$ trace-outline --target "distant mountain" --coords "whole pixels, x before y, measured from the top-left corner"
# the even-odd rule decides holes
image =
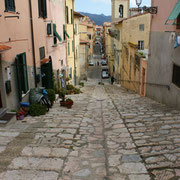
[[[97,24],[95,25],[100,25],[100,26],[104,24],[104,22],[111,22],[112,21],[112,17],[110,16],[106,16],[103,14],[97,15],[99,14],[94,14],[83,12],[79,12],[82,14],[86,16],[89,16],[91,20],[92,20]]]

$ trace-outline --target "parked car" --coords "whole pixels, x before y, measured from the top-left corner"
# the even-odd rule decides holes
[[[109,78],[109,69],[107,67],[106,69],[102,69],[101,74],[102,78]]]
[[[94,66],[94,62],[90,61],[92,62],[89,62],[89,66]]]

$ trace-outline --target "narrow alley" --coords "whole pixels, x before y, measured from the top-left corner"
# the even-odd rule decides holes
[[[0,139],[0,179],[3,180],[97,180],[148,180],[152,179],[159,180],[180,179],[180,143],[179,139],[180,125],[180,112],[174,109],[158,103],[148,98],[133,93],[115,85],[110,85],[107,80],[104,85],[98,85],[99,78],[98,67],[92,67],[89,71],[89,75],[93,74],[95,68],[97,68],[96,78],[88,80],[84,88],[82,88],[83,93],[79,95],[70,95],[75,103],[72,109],[68,109],[60,107],[58,99],[48,114],[36,118],[28,117],[21,121],[11,124],[4,128],[0,128]]]

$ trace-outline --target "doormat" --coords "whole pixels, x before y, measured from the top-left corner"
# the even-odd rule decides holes
[[[11,114],[7,113],[1,117],[0,120],[0,125],[3,125],[4,123],[4,125],[8,123],[14,116],[14,114]]]

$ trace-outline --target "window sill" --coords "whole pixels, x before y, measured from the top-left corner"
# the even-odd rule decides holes
[[[52,47],[57,47],[58,45],[59,44],[56,44],[52,45]]]
[[[12,14],[16,15],[14,14],[17,14],[19,15],[20,13],[15,11],[5,10],[4,13]]]

